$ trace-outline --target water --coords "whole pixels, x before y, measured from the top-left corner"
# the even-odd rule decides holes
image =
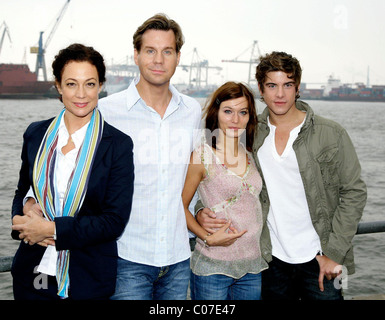
[[[362,167],[362,174],[368,188],[368,201],[364,213],[362,221],[371,221],[384,220],[385,196],[385,103],[341,102],[317,101],[308,101],[317,114],[336,120],[346,128],[356,148]],[[18,246],[18,241],[12,240],[10,236],[11,228],[10,211],[15,188],[17,184],[23,133],[30,122],[49,118],[58,114],[62,107],[61,102],[54,100],[0,100],[0,197],[0,256],[7,256],[14,255]],[[354,239],[356,266],[356,273],[348,277],[347,286],[344,290],[346,300],[360,295],[385,294],[385,233],[358,235]],[[0,274],[0,299],[12,299],[11,277],[9,272]],[[257,105],[259,113],[265,107],[258,100]]]
[[[0,179],[0,256],[9,256],[14,255],[19,245],[18,241],[13,240],[10,235],[11,217],[11,206],[15,188],[17,184],[21,162],[20,158],[23,139],[22,136],[29,123],[35,121],[49,118],[55,116],[62,108],[60,101],[54,100],[4,100],[0,99]],[[0,299],[13,299],[12,290],[12,278],[9,271],[6,273],[0,273]]]

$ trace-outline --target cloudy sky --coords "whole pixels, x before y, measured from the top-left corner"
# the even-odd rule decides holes
[[[248,81],[248,64],[223,63],[224,59],[250,60],[252,43],[256,40],[262,54],[276,50],[284,51],[294,54],[300,61],[303,68],[303,81],[311,83],[325,83],[330,74],[346,83],[366,82],[369,67],[370,84],[385,84],[385,0],[291,0],[191,0],[144,0],[140,1],[122,0],[71,0],[66,12],[47,49],[46,62],[48,67],[58,50],[74,42],[80,42],[93,46],[103,54],[108,64],[122,62],[133,55],[132,36],[138,26],[149,17],[159,12],[164,12],[180,24],[184,33],[186,42],[182,50],[181,64],[191,64],[193,49],[196,48],[201,59],[207,59],[210,66],[222,66],[222,72],[214,71],[209,73],[209,81],[217,84],[227,80]],[[0,57],[0,62],[28,63],[31,69],[35,69],[36,55],[29,54],[29,48],[37,44],[40,32],[44,31],[44,38],[48,37],[59,13],[67,0],[0,0],[0,25],[4,20],[9,27],[12,43],[5,37]],[[174,82],[188,81],[188,74],[179,68],[174,77]],[[3,27],[0,31],[0,40],[2,35]]]

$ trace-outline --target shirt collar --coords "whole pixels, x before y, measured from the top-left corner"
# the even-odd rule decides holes
[[[131,109],[141,98],[136,87],[136,86],[139,81],[139,77],[135,78],[134,78],[127,90],[127,106],[128,110],[132,110]]]
[[[136,87],[141,77],[137,77],[132,80],[132,81],[130,85],[127,90],[127,107],[129,111],[140,99],[144,102],[142,98],[140,96],[138,91]],[[175,104],[179,106],[182,105],[187,106],[185,107],[190,108],[190,106],[183,101],[183,97],[174,86],[170,84],[169,89],[172,94],[172,100]]]
[[[72,134],[71,137],[75,145],[75,149],[79,149],[83,142],[87,131],[88,126],[90,122],[89,120],[89,122],[79,129]],[[69,134],[64,122],[64,116],[63,116],[60,123],[59,128],[59,136],[61,136],[65,137],[66,141],[65,142],[68,140]]]
[[[290,135],[293,133],[296,133],[297,134],[300,130],[304,124],[306,119],[306,116],[305,116],[302,122],[296,127],[292,129]],[[275,131],[276,127],[275,125],[271,124],[270,120],[270,116],[268,116],[267,119],[267,123],[270,129]]]

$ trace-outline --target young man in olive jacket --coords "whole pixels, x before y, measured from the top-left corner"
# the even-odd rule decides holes
[[[309,105],[302,101],[298,101],[301,76],[301,68],[298,60],[285,52],[273,52],[261,58],[256,75],[261,96],[267,107],[259,117],[258,130],[253,149],[254,158],[263,178],[264,183],[260,196],[264,218],[264,224],[261,238],[262,254],[269,263],[269,269],[263,272],[262,299],[296,299],[337,300],[342,299],[341,285],[336,277],[354,273],[352,239],[356,232],[366,201],[366,186],[361,177],[361,168],[353,145],[345,129],[335,122],[315,115]],[[197,214],[197,219],[207,229],[214,232],[213,227],[224,222],[210,219],[214,215],[206,208]]]

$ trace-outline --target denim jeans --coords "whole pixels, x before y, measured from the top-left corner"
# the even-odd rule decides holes
[[[157,267],[136,263],[119,258],[115,294],[110,298],[113,300],[186,300],[190,273],[190,263],[189,259],[166,267]]]
[[[318,282],[319,272],[320,271],[318,262],[315,258],[309,262],[298,264],[290,264],[282,261],[275,257],[273,259],[269,264],[269,269],[262,271],[262,299],[267,300],[342,300],[342,290],[336,286],[334,279],[328,280],[324,277],[323,286],[324,284],[324,292],[320,291]]]
[[[190,288],[191,292],[191,299],[194,300],[259,300],[261,296],[261,273],[255,274],[248,273],[239,279],[235,279],[231,277],[219,274],[207,276],[197,276],[191,272]]]

